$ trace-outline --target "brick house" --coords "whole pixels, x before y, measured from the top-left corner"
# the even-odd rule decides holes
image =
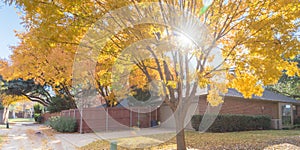
[[[54,115],[57,115],[76,118],[78,125],[78,131],[84,132],[120,130],[129,129],[134,126],[139,126],[143,128],[147,128],[151,126],[151,120],[157,120],[161,122],[160,127],[171,129],[175,129],[175,122],[173,114],[170,108],[165,103],[154,109],[146,107],[130,107],[128,108],[128,100],[124,100],[119,107],[109,108],[105,108],[105,105],[100,105],[105,109],[100,109],[99,107],[93,108],[87,108],[82,110],[82,116],[78,109],[74,110],[66,110]],[[279,129],[293,125],[294,118],[300,117],[300,101],[266,90],[265,90],[262,97],[255,96],[251,99],[247,99],[243,98],[242,94],[233,89],[229,89],[227,94],[224,97],[224,102],[220,110],[219,114],[234,114],[257,115],[269,115],[272,119],[272,127],[275,129]],[[191,117],[195,114],[204,114],[208,108],[208,104],[206,100],[207,94],[207,89],[203,89],[196,92],[198,96],[197,96],[190,107],[189,107],[185,122],[187,129],[193,129],[190,122]],[[163,104],[162,100],[156,100],[155,103]],[[81,124],[81,116],[83,120]],[[44,116],[46,118],[50,117]]]
[[[233,89],[229,89],[227,94],[224,97],[224,103],[223,103],[219,114],[234,114],[257,115],[269,115],[272,119],[272,128],[277,129],[281,129],[293,125],[295,118],[300,117],[300,101],[290,98],[281,94],[278,94],[265,89],[263,96],[259,97],[254,95],[252,99],[247,99],[243,98],[242,94],[237,91],[238,90]],[[191,107],[190,107],[188,115],[185,117],[190,118],[194,114],[204,114],[207,108],[208,104],[206,100],[207,94],[204,93],[199,95],[199,101],[195,101]],[[163,122],[162,127],[175,127],[174,118],[172,117],[170,109],[164,104],[160,109],[161,121]],[[191,128],[190,123],[188,123],[186,128]]]
[[[227,93],[224,98],[224,102],[221,109],[220,114],[236,114],[259,115],[269,115],[272,119],[272,124],[273,128],[279,129],[293,124],[294,118],[299,117],[300,115],[300,101],[290,98],[281,94],[278,94],[265,89],[263,96],[259,97],[254,95],[252,99],[247,99],[243,98],[242,94],[234,89],[229,89]],[[206,95],[200,96],[199,104],[199,114],[203,114],[205,112],[207,105],[206,99]]]

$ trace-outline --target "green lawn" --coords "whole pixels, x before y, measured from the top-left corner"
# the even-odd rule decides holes
[[[218,133],[201,133],[190,131],[186,131],[186,138],[187,146],[192,148],[213,150],[216,149],[262,149],[266,147],[271,145],[284,143],[288,143],[300,146],[300,140],[299,136],[300,134],[300,130],[267,130],[263,131],[250,131],[240,132]],[[142,143],[145,144],[158,144],[160,140],[164,141],[171,135],[165,134],[160,135],[154,135],[142,137],[131,138],[113,139],[120,143],[124,144],[128,147],[135,146]],[[103,149],[109,149],[109,143],[105,141],[96,141],[86,146],[79,148],[82,150],[89,150],[102,148]],[[147,148],[150,149],[171,149],[176,147],[175,142],[177,141],[173,138],[165,143],[161,144],[157,147]],[[123,148],[119,146],[117,150],[126,150],[129,148]]]
[[[9,123],[20,122],[35,122],[34,119],[35,118],[18,118],[12,119],[13,118],[9,119]]]

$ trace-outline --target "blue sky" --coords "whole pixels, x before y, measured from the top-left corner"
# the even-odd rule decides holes
[[[8,6],[0,2],[0,58],[3,58],[8,59],[10,54],[11,54],[11,50],[10,50],[9,46],[13,46],[18,44],[19,41],[18,40],[16,36],[15,38],[15,34],[14,30],[19,31],[24,31],[24,29],[20,23],[23,21],[19,18],[21,17],[17,15],[18,9],[17,9],[13,6]]]

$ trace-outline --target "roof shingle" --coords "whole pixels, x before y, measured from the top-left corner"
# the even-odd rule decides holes
[[[259,96],[254,95],[252,98],[253,99],[262,100],[271,101],[282,102],[291,103],[295,103],[300,104],[300,101],[283,95],[281,94],[275,93],[266,89],[265,89],[262,96],[261,97]],[[225,96],[237,97],[241,97],[242,99],[243,95],[241,93],[234,89],[230,88],[229,90],[228,88],[228,93],[225,94]]]

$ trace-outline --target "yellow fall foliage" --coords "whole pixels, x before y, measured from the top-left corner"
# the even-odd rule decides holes
[[[292,58],[299,53],[300,46],[299,42],[291,33],[296,31],[299,25],[296,21],[300,15],[300,4],[298,0],[284,1],[271,1],[235,0],[231,1],[219,0],[215,0],[212,5],[204,15],[198,17],[200,21],[207,25],[214,41],[221,51],[225,60],[223,66],[234,67],[235,76],[226,76],[230,84],[225,86],[237,89],[247,98],[251,98],[253,94],[260,96],[263,90],[263,86],[276,83],[284,70],[290,77],[300,73],[296,63],[288,63],[287,60]],[[22,78],[25,79],[35,79],[36,82],[50,85],[58,90],[63,87],[71,88],[72,76],[72,67],[77,47],[88,30],[96,21],[109,11],[128,5],[140,4],[144,2],[158,2],[155,0],[144,0],[136,1],[120,0],[116,1],[112,0],[94,1],[89,0],[75,1],[62,0],[50,2],[45,2],[41,3],[37,0],[32,1],[22,0],[7,0],[7,3],[11,1],[24,8],[24,22],[28,29],[28,33],[17,33],[22,43],[18,46],[13,48],[13,54],[11,57],[12,66],[11,64],[9,71],[3,73],[3,76],[8,79]],[[129,45],[144,38],[155,38],[154,32],[164,34],[165,27],[157,25],[148,24],[131,27],[111,37],[108,41],[101,54],[97,58],[97,64],[95,76],[99,93],[106,97],[111,94],[103,92],[103,89],[108,89],[111,85],[112,67],[121,51]],[[177,64],[173,65],[170,60],[167,64],[173,69],[172,73],[173,79],[166,79],[166,72],[163,71],[162,83],[172,88],[165,92],[169,94],[184,81],[179,79],[184,78],[180,73],[176,74],[180,69]],[[135,67],[131,73],[130,79],[131,85],[136,85],[140,88],[146,87],[148,80],[140,69]],[[189,9],[193,14],[198,15],[203,5],[201,1],[193,1],[193,3],[187,0],[185,9]],[[211,83],[211,77],[205,77],[206,71],[202,70],[198,70],[198,83],[201,88]],[[147,68],[153,79],[159,79],[161,78],[158,72],[151,68],[158,68],[154,61],[145,61]],[[200,50],[196,50],[192,53],[197,57],[201,57],[200,61],[207,62],[214,60],[212,56],[205,58],[204,53]],[[163,0],[169,4],[175,4],[175,8],[179,5],[177,1],[167,0]],[[211,97],[215,97],[217,102],[222,102],[219,98],[213,95],[217,91],[211,91]],[[88,73],[82,72],[83,75]],[[225,67],[221,69],[229,69]]]

